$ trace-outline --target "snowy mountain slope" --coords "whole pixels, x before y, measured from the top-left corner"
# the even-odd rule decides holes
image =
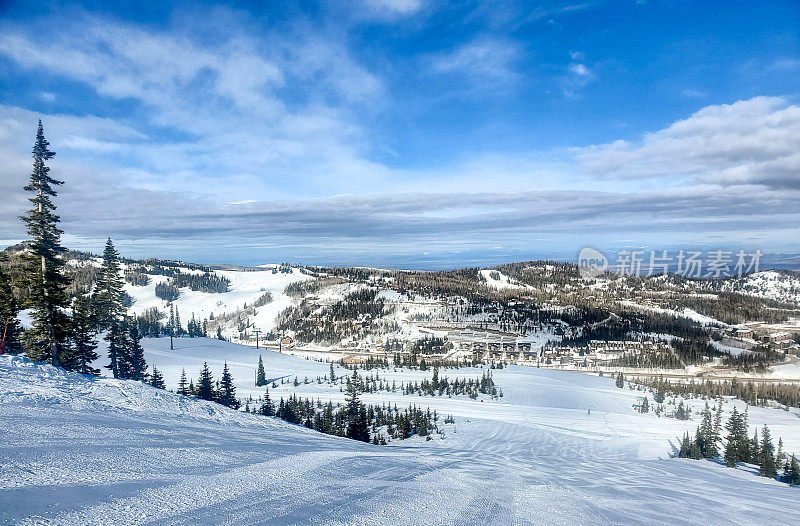
[[[497,270],[487,269],[483,269],[478,272],[486,282],[488,287],[500,290],[505,289],[521,289],[525,287],[515,282],[512,279]]]
[[[445,440],[394,442],[389,446],[373,446],[318,434],[268,418],[235,412],[214,404],[181,397],[129,381],[88,378],[4,355],[0,362],[0,522],[76,524],[316,523],[329,524],[593,523],[748,524],[780,521],[800,511],[797,489],[706,461],[667,459],[670,441],[696,424],[634,413],[629,404],[638,392],[614,388],[611,379],[513,366],[493,373],[505,396],[498,402],[378,393],[368,397],[430,406],[455,415],[457,424],[446,426]],[[751,424],[769,423],[775,436],[783,436],[789,450],[799,447],[796,414],[750,407]],[[267,371],[291,371],[299,375],[318,371],[321,364],[274,353],[263,354]],[[290,390],[322,393],[326,386],[289,384],[273,391],[273,397],[286,396]],[[209,346],[180,352],[207,359]],[[235,346],[226,344],[215,351],[230,357]],[[427,374],[419,371],[398,371],[405,375]],[[338,388],[329,388],[327,395],[338,395]]]
[[[228,279],[230,283],[227,292],[217,293],[194,291],[186,287],[180,288],[180,295],[173,303],[180,313],[183,325],[189,320],[192,314],[201,320],[213,315],[218,317],[223,314],[230,313],[243,308],[245,304],[251,305],[268,291],[272,295],[272,301],[256,309],[256,314],[249,319],[255,326],[265,331],[272,330],[277,314],[291,304],[291,299],[284,292],[286,286],[295,282],[313,279],[306,274],[301,273],[297,268],[292,268],[290,272],[275,272],[271,266],[262,270],[215,270],[214,274]],[[169,277],[149,274],[150,284],[143,286],[136,286],[129,283],[125,283],[125,292],[131,296],[133,302],[131,314],[141,314],[149,308],[155,307],[164,313],[169,313],[169,303],[155,296],[155,285],[169,281]],[[238,331],[231,327],[222,332],[229,337],[238,336]],[[192,269],[180,268],[182,273],[191,273]]]
[[[721,289],[779,301],[787,301],[800,304],[800,277],[796,272],[780,271],[773,271],[769,270],[755,273],[739,278],[732,279],[724,282]]]

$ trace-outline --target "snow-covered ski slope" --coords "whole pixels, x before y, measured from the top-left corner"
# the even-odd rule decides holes
[[[278,314],[291,304],[291,299],[284,292],[286,286],[295,282],[313,279],[306,274],[301,273],[296,267],[289,272],[274,271],[276,264],[258,269],[224,270],[215,270],[214,274],[228,279],[230,283],[228,293],[210,293],[192,290],[187,287],[180,288],[180,296],[172,304],[179,310],[184,327],[193,313],[198,319],[230,313],[243,308],[245,304],[251,305],[267,291],[272,295],[272,301],[256,309],[256,315],[251,318],[253,325],[265,331],[271,330]],[[154,307],[165,313],[169,313],[169,303],[155,296],[155,285],[170,281],[166,276],[149,275],[150,283],[145,286],[135,286],[129,283],[125,283],[125,291],[131,296],[133,303],[130,311],[134,314],[140,314],[149,308]],[[192,271],[181,267],[181,272],[188,273]],[[231,335],[238,334],[231,330],[225,330]]]
[[[670,441],[697,424],[635,413],[629,405],[639,392],[615,388],[610,379],[519,366],[493,372],[505,395],[500,402],[381,393],[364,396],[369,401],[411,402],[454,415],[457,423],[445,425],[445,439],[397,441],[387,446],[374,446],[323,435],[270,418],[250,415],[127,381],[90,378],[3,355],[0,368],[0,522],[31,524],[284,524],[470,524],[748,524],[781,523],[800,512],[800,492],[794,488],[709,462],[669,459]],[[247,352],[257,361],[255,350],[211,340],[177,339],[175,363],[187,356],[216,365],[215,359],[249,363]],[[775,437],[782,435],[789,451],[800,449],[796,413],[750,407],[751,425],[769,424]],[[262,350],[267,376],[325,374],[329,365]],[[338,399],[338,387],[302,383],[272,390],[273,399],[291,392]],[[145,340],[148,359],[167,371],[172,367],[156,353],[169,339]],[[444,370],[446,376],[480,375],[480,369]],[[399,370],[398,378],[431,373]],[[243,391],[251,379],[236,378]]]

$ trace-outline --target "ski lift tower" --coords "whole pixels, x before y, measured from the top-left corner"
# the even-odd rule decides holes
[[[253,331],[255,333],[256,337],[256,349],[259,349],[259,335],[261,331],[260,329],[254,328]]]

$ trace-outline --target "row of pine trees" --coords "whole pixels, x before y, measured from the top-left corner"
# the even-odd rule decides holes
[[[0,322],[2,326],[0,352],[18,354],[24,352],[30,359],[86,374],[100,374],[92,365],[97,359],[98,335],[105,330],[108,346],[109,368],[115,378],[148,380],[147,366],[140,342],[141,335],[134,320],[128,316],[124,298],[120,258],[110,238],[106,243],[102,265],[97,274],[96,285],[93,290],[78,290],[74,297],[67,292],[70,283],[65,271],[64,248],[61,244],[60,218],[56,213],[56,188],[64,183],[52,177],[47,162],[55,156],[44,134],[42,123],[39,121],[33,154],[33,167],[28,184],[23,188],[30,193],[31,208],[21,218],[26,226],[30,240],[23,256],[24,266],[18,280],[13,284],[10,274],[0,267]],[[32,327],[23,331],[17,316],[22,308],[31,308]],[[14,287],[27,290],[24,304],[19,304],[14,294]],[[153,380],[159,384],[158,374]]]
[[[800,467],[794,455],[788,457],[784,451],[782,439],[779,438],[777,451],[773,442],[769,428],[765,424],[759,437],[758,428],[751,439],[748,434],[748,411],[740,412],[734,407],[728,420],[724,426],[727,433],[724,451],[720,449],[722,438],[722,400],[720,399],[713,415],[707,401],[701,416],[701,423],[692,439],[688,433],[684,435],[679,452],[679,457],[697,459],[722,457],[726,466],[734,468],[741,463],[747,463],[758,465],[760,475],[769,478],[777,478],[792,485],[800,485]]]
[[[236,390],[233,379],[226,362],[225,362],[222,375],[220,381],[215,381],[207,363],[204,364],[196,384],[193,380],[187,380],[186,371],[182,370],[178,385],[177,393],[186,396],[192,396],[204,400],[216,402],[234,409],[241,407],[241,403],[236,396]]]
[[[431,438],[432,433],[439,431],[437,413],[412,406],[402,411],[396,406],[365,405],[360,398],[365,382],[354,369],[352,376],[343,377],[346,381],[346,401],[344,406],[335,408],[332,402],[322,403],[320,399],[316,402],[309,399],[302,399],[294,395],[285,400],[281,398],[277,406],[272,401],[267,390],[259,405],[248,400],[245,407],[246,411],[267,416],[274,416],[291,423],[304,426],[322,433],[339,436],[380,445],[387,444],[387,436],[391,439],[405,439],[415,435]],[[257,374],[256,385],[266,385],[262,374]],[[331,382],[336,382],[336,377],[331,364]],[[262,362],[259,358],[259,372],[263,372]]]

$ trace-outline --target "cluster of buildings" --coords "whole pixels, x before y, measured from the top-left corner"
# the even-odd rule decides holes
[[[768,324],[756,322],[733,326],[725,330],[725,336],[743,343],[752,345],[754,347],[761,346],[765,346],[773,350],[800,355],[800,344],[797,337],[800,336],[800,324]]]
[[[592,367],[606,365],[615,360],[620,358],[625,354],[641,354],[670,351],[669,347],[666,343],[657,341],[641,341],[635,340],[617,341],[591,340],[587,346],[574,347],[568,346],[555,346],[542,348],[540,352],[540,363],[548,365],[554,364]]]

